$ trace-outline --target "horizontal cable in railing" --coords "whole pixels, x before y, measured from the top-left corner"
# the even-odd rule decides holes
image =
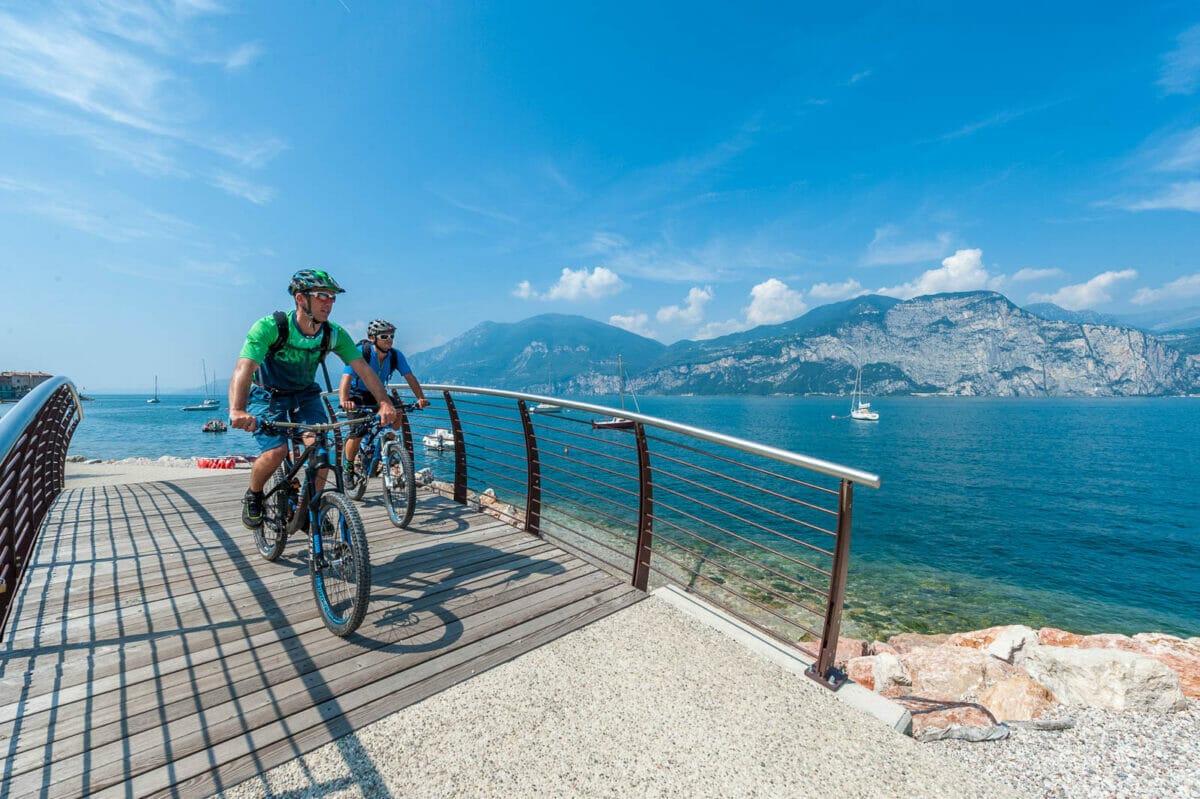
[[[638,509],[601,496],[577,487],[573,485],[549,478],[543,475],[543,493],[552,496],[573,502],[578,505],[582,505],[581,501],[568,495],[558,494],[545,487],[546,485],[559,486],[566,489],[573,489],[579,493],[596,500],[631,512],[636,517]],[[593,509],[598,513],[603,513],[596,506],[588,505],[588,509]],[[621,523],[626,523],[623,519]]]
[[[655,516],[656,521],[692,538],[723,551],[740,560],[769,572],[794,584],[798,587],[827,599],[829,595],[828,592],[809,585],[800,578],[791,576],[768,565],[751,559],[745,555],[679,526],[668,520]],[[767,551],[792,563],[828,577],[831,573],[812,564],[796,559],[765,546],[756,546],[755,548]],[[682,543],[662,533],[661,528],[657,528],[655,535],[662,535],[679,547],[686,548]],[[754,544],[731,533],[730,535],[748,544]]]
[[[773,496],[836,517],[837,510],[826,508],[768,488],[760,484],[755,484],[736,478],[731,475],[706,468],[699,465],[666,455],[660,451],[655,451],[655,459],[668,461],[736,484],[748,489]],[[750,464],[734,464],[765,474],[811,489],[837,496],[837,491],[796,480],[772,472],[756,469]],[[651,465],[655,469],[662,468]]]
[[[724,515],[735,520],[795,544],[830,557],[834,556],[833,552],[788,535],[782,532],[716,507],[687,495],[672,490],[656,484],[656,489],[661,493],[663,491]],[[700,521],[695,517],[688,514],[676,507],[671,507],[672,510]],[[666,506],[660,500],[656,500],[656,504]]]
[[[628,496],[637,497],[638,491],[622,487],[614,483],[602,482],[596,479],[557,465],[549,465],[543,460],[542,467],[543,479],[550,479],[547,475],[552,472],[557,475],[571,477],[587,483],[612,489]],[[618,473],[610,473],[613,477],[620,477],[623,481],[636,482],[636,477],[629,475],[622,475]],[[575,463],[583,463],[578,461],[571,461]],[[556,481],[563,485],[562,481]]]
[[[786,514],[703,484],[685,477],[676,473],[657,469],[652,467],[652,474],[669,477],[694,487],[721,497],[737,504],[772,515],[779,519],[803,526],[830,536],[836,536],[836,531],[832,531],[793,517]],[[791,504],[813,508],[806,503],[783,496],[779,497]],[[674,490],[676,496],[690,497]],[[654,485],[662,487],[662,483],[656,480]],[[723,511],[728,515],[735,516],[731,511]]]
[[[838,490],[800,480],[796,478],[780,474],[771,470],[742,461],[732,459],[714,452],[700,449],[675,440],[671,440],[657,436],[647,436],[650,440],[681,449],[687,450],[700,455],[724,462],[733,466],[753,471],[765,476],[775,478],[790,483],[837,496]],[[663,453],[657,452],[660,456],[667,457]]]
[[[797,627],[820,640],[821,634],[798,621],[791,619],[727,586],[713,580],[697,570],[692,570],[688,567],[674,560],[664,553],[657,551],[657,555],[697,578],[711,585],[716,589],[733,595],[747,603],[793,627]],[[739,612],[729,604],[713,600],[725,610],[758,628],[763,629],[762,624],[749,618],[744,614]],[[652,562],[650,566],[651,571],[669,578],[668,574]]]
[[[573,454],[559,453],[549,450],[542,454],[543,465],[565,471],[570,471],[554,464],[565,463],[585,467],[600,474],[615,478],[627,482],[637,482],[637,475],[628,471],[623,472],[598,465],[574,456]],[[623,463],[635,469],[638,465],[633,461],[623,461]],[[600,482],[594,478],[590,478],[595,482]]]

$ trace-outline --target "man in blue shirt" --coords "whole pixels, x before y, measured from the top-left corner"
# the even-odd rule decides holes
[[[403,353],[393,348],[395,326],[385,320],[375,319],[368,324],[368,342],[363,345],[362,354],[366,362],[385,387],[396,372],[404,377],[417,400],[418,409],[426,407],[430,404]],[[349,414],[358,410],[363,417],[376,410],[376,405],[374,396],[362,378],[348,365],[344,370],[339,389],[340,406]],[[363,433],[360,427],[354,426],[348,434],[344,450],[344,472],[348,486],[353,478],[353,464],[359,450]]]

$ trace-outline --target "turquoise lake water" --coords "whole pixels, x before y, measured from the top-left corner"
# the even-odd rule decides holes
[[[1187,637],[1200,633],[1200,399],[1060,399],[882,398],[873,402],[884,418],[875,424],[829,418],[847,413],[844,398],[642,398],[640,402],[644,413],[755,440],[880,474],[881,489],[857,489],[847,616],[871,635],[903,631],[954,631],[1002,623],[1058,626],[1080,632],[1162,631]],[[72,454],[103,458],[216,455],[255,451],[245,433],[204,434],[199,426],[219,413],[179,411],[200,397],[165,397],[160,405],[147,405],[142,397],[102,397],[85,404],[85,417],[71,445]]]

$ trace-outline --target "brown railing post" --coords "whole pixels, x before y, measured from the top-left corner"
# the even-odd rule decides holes
[[[540,459],[534,430],[526,402],[521,398],[518,402],[518,408],[521,419],[525,442],[527,469],[527,488],[524,531],[540,536],[541,491]]]
[[[444,391],[443,396],[446,404],[455,446],[455,462],[454,501],[463,504],[467,504],[467,464],[464,437],[461,422],[453,400],[449,391]]]
[[[849,559],[853,503],[853,482],[843,479],[840,483],[838,521],[833,562],[831,570],[830,585],[820,649],[817,659],[806,671],[807,676],[835,691],[846,679],[846,675],[834,666],[840,632],[840,622],[843,608]]]
[[[647,440],[642,422],[635,422],[635,437],[638,456],[639,482],[639,500],[638,531],[635,549],[632,582],[633,586],[643,591],[647,590],[652,550],[653,530],[653,492]]]

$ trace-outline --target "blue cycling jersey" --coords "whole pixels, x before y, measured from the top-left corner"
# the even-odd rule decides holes
[[[403,353],[395,349],[386,354],[382,353],[375,347],[368,343],[363,347],[366,351],[365,358],[367,362],[385,386],[389,383],[393,374],[391,352],[396,352],[397,370],[401,377],[407,377],[412,371]],[[353,393],[363,395],[370,395],[369,389],[348,365],[343,372],[353,377],[349,388]]]

